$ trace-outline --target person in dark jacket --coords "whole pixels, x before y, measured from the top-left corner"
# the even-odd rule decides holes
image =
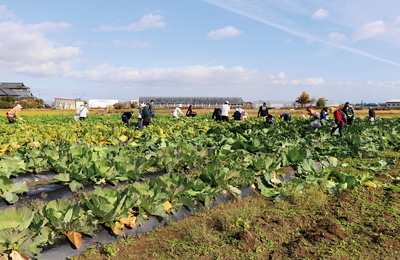
[[[291,114],[287,113],[281,113],[280,115],[281,119],[282,117],[284,121],[289,122],[291,121]]]
[[[348,109],[350,105],[349,102],[346,102],[344,106],[341,110],[343,116],[343,120],[346,125],[348,122],[349,115],[348,113]]]
[[[264,118],[268,116],[268,109],[267,104],[265,101],[262,106],[259,107],[259,109],[257,117],[261,117],[260,116]]]
[[[155,116],[155,105],[154,100],[151,100],[149,106],[150,117],[151,116],[153,119]]]
[[[193,115],[192,105],[189,105],[189,107],[186,113],[186,117],[192,117]]]
[[[239,108],[236,108],[236,110],[234,114],[233,113],[234,120],[242,120],[242,115]]]
[[[212,119],[214,119],[214,116],[216,121],[220,121],[222,120],[221,115],[222,111],[221,108],[215,108],[214,113],[213,111]]]
[[[138,120],[137,124],[136,129],[142,129],[143,128],[143,124],[142,117],[140,114],[137,116]]]
[[[271,124],[278,124],[273,120],[273,116],[270,114],[269,113],[266,117],[266,123]]]
[[[129,119],[130,121],[130,119],[133,115],[134,114],[132,110],[131,112],[124,112],[122,115],[122,120],[125,125],[126,123],[126,125],[129,129],[130,123]]]
[[[148,126],[152,121],[151,117],[150,112],[147,108],[145,104],[143,104],[141,105],[142,111],[141,109],[141,114],[143,121],[143,126]]]
[[[369,121],[375,121],[375,112],[372,107],[369,107]]]

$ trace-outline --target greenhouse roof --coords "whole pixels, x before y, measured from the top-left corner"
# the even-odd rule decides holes
[[[192,104],[222,104],[226,101],[229,101],[230,104],[243,104],[243,99],[240,97],[154,97],[150,96],[148,97],[139,97],[140,102],[144,101],[146,103],[150,103],[151,100],[154,100],[154,103],[159,104],[163,104],[167,103],[169,104],[173,103]]]

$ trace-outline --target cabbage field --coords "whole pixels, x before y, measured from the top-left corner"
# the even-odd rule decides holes
[[[8,124],[5,117],[0,122],[0,198],[0,248],[4,259],[11,257],[40,258],[41,251],[56,246],[57,239],[69,240],[72,248],[80,248],[84,237],[92,237],[103,228],[117,236],[122,236],[129,230],[141,227],[152,215],[166,220],[183,208],[209,207],[218,196],[240,197],[244,187],[251,187],[264,196],[278,200],[285,200],[285,189],[295,189],[301,192],[305,186],[321,186],[327,194],[336,194],[355,187],[364,187],[368,189],[384,189],[400,193],[399,177],[387,174],[387,182],[377,181],[374,173],[390,169],[398,164],[398,157],[387,154],[398,152],[400,145],[400,124],[397,118],[385,118],[370,122],[366,119],[357,119],[353,125],[345,126],[343,139],[337,134],[331,136],[329,124],[313,132],[308,125],[310,121],[297,118],[288,123],[276,118],[277,124],[271,125],[253,116],[246,121],[216,122],[206,115],[176,120],[159,114],[152,124],[140,130],[123,126],[120,115],[92,115],[85,121],[75,122],[71,116],[64,115],[25,117],[26,123]],[[365,169],[365,173],[346,171],[347,166]],[[368,164],[360,164],[355,158],[375,158]]]

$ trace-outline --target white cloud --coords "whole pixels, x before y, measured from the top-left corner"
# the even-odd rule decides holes
[[[329,11],[328,11],[324,9],[319,9],[312,15],[311,19],[316,20],[322,20],[329,16]]]
[[[0,69],[6,73],[15,73],[39,77],[48,76],[58,74],[62,74],[68,71],[72,63],[72,59],[76,58],[81,52],[78,47],[67,46],[63,46],[53,41],[46,37],[46,33],[51,33],[60,31],[71,27],[70,23],[62,22],[50,22],[48,21],[36,24],[25,24],[12,12],[7,10],[7,6],[0,6],[0,19],[6,20],[0,23],[0,39],[2,39],[0,46]]]
[[[47,22],[36,24],[25,24],[21,22],[10,21],[0,22],[0,39],[8,39],[2,41],[0,45],[0,67],[8,71],[16,71],[33,75],[41,76],[46,75],[64,70],[66,61],[79,55],[81,52],[78,47],[66,46],[59,47],[59,44],[47,38],[45,34],[49,32],[55,32],[70,27],[69,23],[59,23]],[[55,69],[55,66],[60,66],[60,69]]]
[[[373,38],[379,35],[385,34],[387,31],[386,27],[383,21],[382,20],[378,20],[378,21],[371,22],[364,25],[362,27],[355,31],[353,35],[353,41],[355,42],[368,39]]]
[[[158,29],[163,28],[167,25],[162,21],[163,17],[159,15],[153,15],[151,12],[150,14],[144,15],[138,22],[125,26],[113,26],[105,25],[99,26],[101,27],[95,30],[102,31],[142,31],[150,29]]]
[[[269,9],[264,9],[261,0],[257,2],[257,0],[252,3],[248,1],[242,1],[240,0],[236,1],[214,0],[203,0],[203,1],[237,14],[254,20],[293,35],[306,39],[308,43],[316,42],[340,49],[389,64],[400,67],[400,63],[385,59],[347,45],[339,44],[335,44],[330,41],[327,41],[306,32],[308,29],[301,30],[293,26],[284,26],[279,19],[274,18],[274,15],[266,16],[263,14]],[[365,6],[364,2],[354,5],[358,8],[347,17],[351,19],[343,19],[339,20],[339,25],[342,20],[351,21],[355,20],[354,15],[355,11],[359,12],[359,5]],[[394,41],[400,37],[400,36],[390,40],[396,42],[397,45],[399,41]],[[305,5],[301,1],[297,1],[299,6]],[[384,10],[393,12],[394,8]],[[342,8],[337,8],[338,12],[342,11]],[[379,9],[375,7],[373,11],[377,11]],[[350,11],[354,9],[352,9],[346,6]],[[279,3],[280,6],[285,4]],[[375,3],[376,2],[371,2],[368,4]],[[381,15],[383,11],[379,11]],[[334,3],[335,6],[338,3]]]
[[[333,43],[340,44],[344,43],[348,41],[348,39],[345,34],[340,33],[336,32],[332,32],[330,33],[329,33],[328,37]]]
[[[294,79],[288,78],[284,72],[269,75],[262,73],[257,70],[252,70],[241,67],[237,67],[227,68],[223,66],[213,66],[211,67],[199,65],[171,68],[155,68],[139,69],[131,67],[114,67],[107,64],[103,64],[93,69],[84,71],[77,71],[71,72],[69,76],[95,82],[96,84],[117,85],[125,84],[126,85],[132,84],[137,87],[146,86],[158,87],[164,89],[180,89],[192,87],[207,90],[216,88],[221,89],[241,89],[245,88],[262,89],[266,87],[273,88],[277,86],[282,87],[289,87],[294,86],[307,87],[320,86],[326,83],[323,78],[314,78]]]
[[[11,11],[7,10],[7,6],[5,5],[0,5],[0,20],[15,20],[19,18]]]
[[[243,31],[241,31],[232,26],[229,26],[222,28],[214,31],[214,30],[207,34],[207,38],[211,39],[212,40],[219,40],[223,38],[231,38],[236,37],[243,33]]]

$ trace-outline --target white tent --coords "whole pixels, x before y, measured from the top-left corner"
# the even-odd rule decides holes
[[[117,103],[118,103],[118,100],[98,99],[99,100],[90,99],[88,103],[90,109],[91,108],[108,108],[106,107],[112,106]]]

